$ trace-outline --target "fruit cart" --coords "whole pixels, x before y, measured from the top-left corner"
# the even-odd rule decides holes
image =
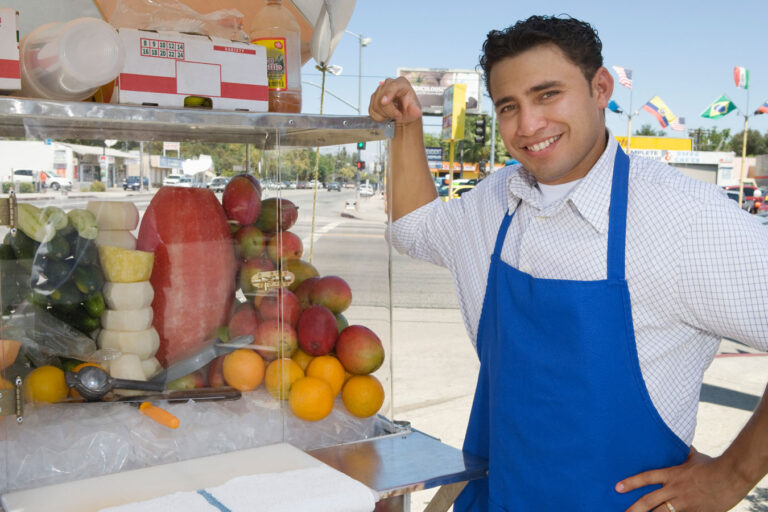
[[[442,485],[438,498],[449,505],[465,481],[485,476],[487,463],[396,421],[393,416],[390,251],[384,236],[385,208],[369,219],[337,195],[265,185],[285,183],[298,149],[336,146],[363,141],[387,141],[394,126],[361,117],[274,114],[65,102],[0,97],[0,138],[20,138],[46,145],[73,139],[144,141],[131,164],[147,177],[150,141],[198,142],[240,144],[244,172],[232,178],[222,193],[195,187],[154,187],[149,191],[99,191],[76,179],[76,190],[28,194],[9,191],[0,200],[2,314],[0,364],[0,494],[6,511],[61,510],[100,510],[177,494],[211,495],[206,491],[235,483],[237,477],[332,468],[373,490],[377,510],[409,510],[409,492]]]

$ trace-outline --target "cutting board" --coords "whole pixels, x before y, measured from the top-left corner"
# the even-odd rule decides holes
[[[209,487],[219,486],[236,477],[255,474],[272,473],[309,468],[321,465],[320,461],[289,444],[280,443],[262,447],[194,459],[71,482],[9,493],[2,496],[2,506],[6,512],[94,512],[106,507],[147,500],[177,492],[194,491]]]

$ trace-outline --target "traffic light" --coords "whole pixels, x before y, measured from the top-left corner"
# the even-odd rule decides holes
[[[360,170],[364,170],[365,168],[365,162],[363,161],[357,161],[357,169]]]
[[[360,150],[365,150],[366,148],[366,142],[358,142],[357,145],[357,149]]]
[[[475,129],[474,131],[475,135],[474,139],[476,144],[481,146],[485,145],[486,135],[486,120],[484,115],[479,115],[475,121]]]

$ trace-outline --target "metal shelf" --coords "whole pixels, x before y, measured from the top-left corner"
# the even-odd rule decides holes
[[[11,97],[0,97],[0,137],[48,138],[61,139],[72,138],[100,140],[106,138],[137,141],[185,141],[250,143],[261,149],[270,149],[281,146],[327,146],[385,139],[394,136],[394,123],[378,123],[366,116],[344,116],[261,113],[183,108],[174,108],[40,100]]]

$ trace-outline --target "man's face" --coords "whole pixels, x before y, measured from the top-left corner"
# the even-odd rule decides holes
[[[536,177],[538,181],[547,184],[565,183],[585,176],[603,152],[606,142],[603,109],[607,107],[613,88],[613,78],[605,68],[600,68],[591,82],[587,81],[580,68],[572,62],[553,44],[543,44],[499,62],[492,67],[489,89],[494,102],[501,137],[508,152]]]

